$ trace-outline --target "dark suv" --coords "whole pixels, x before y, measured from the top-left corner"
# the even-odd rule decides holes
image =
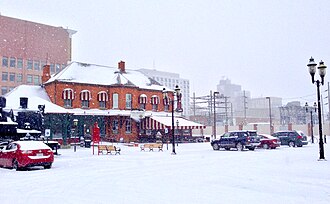
[[[301,147],[308,144],[307,138],[302,131],[279,131],[272,134],[272,136],[274,136],[280,139],[281,145],[289,145],[287,146],[293,147],[298,146],[296,147]]]
[[[211,142],[211,146],[212,146],[214,150],[220,150],[218,149],[223,148],[226,150],[230,150],[231,148],[235,148],[240,151],[244,150],[246,148],[253,151],[260,143],[260,139],[256,131],[249,131],[244,130],[240,131],[231,131],[223,134],[218,140],[214,140]]]

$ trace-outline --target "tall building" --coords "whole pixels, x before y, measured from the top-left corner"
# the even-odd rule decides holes
[[[0,65],[1,77],[0,84],[1,90],[0,94],[3,95],[13,89],[17,86],[23,84],[37,85],[41,84],[42,69],[45,64],[50,64],[50,69],[52,74],[58,72],[64,68],[71,59],[71,55],[72,35],[76,33],[76,31],[60,27],[56,27],[28,21],[0,15]]]
[[[176,85],[180,87],[182,95],[182,101],[183,115],[188,116],[189,116],[190,96],[190,89],[189,80],[180,78],[180,75],[176,73],[165,72],[163,71],[159,71],[152,69],[139,69],[140,72],[148,76],[162,85],[166,87],[174,90]]]

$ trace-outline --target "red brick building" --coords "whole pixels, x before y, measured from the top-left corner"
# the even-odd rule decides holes
[[[132,141],[141,141],[152,138],[156,139],[156,134],[160,134],[164,137],[168,132],[166,130],[172,127],[168,120],[171,116],[173,95],[166,92],[173,93],[173,90],[169,90],[165,87],[141,73],[134,70],[126,70],[124,61],[118,62],[118,68],[105,66],[73,62],[60,72],[50,78],[50,68],[47,64],[43,70],[42,83],[52,103],[65,108],[72,114],[80,120],[86,121],[86,117],[94,117],[93,122],[98,122],[101,130],[102,136],[109,140],[113,140],[118,141],[123,140],[127,142]],[[181,129],[181,136],[191,136],[191,129],[205,127],[198,124],[180,118],[176,118],[177,124],[177,129]],[[181,107],[180,106],[176,97],[175,108]],[[82,125],[86,125],[84,121]]]
[[[60,27],[56,27],[28,21],[4,16],[0,16],[0,62],[1,78],[0,82],[1,90],[0,94],[2,95],[10,91],[15,87],[21,84],[26,84],[37,85],[41,84],[42,69],[45,64],[49,64],[51,73],[57,72],[64,68],[71,59],[71,52],[72,36],[76,31]]]

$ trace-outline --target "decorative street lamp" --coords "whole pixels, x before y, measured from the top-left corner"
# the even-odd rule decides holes
[[[213,93],[214,105],[214,121],[213,134],[215,140],[216,138],[216,104],[215,95],[220,93],[216,91],[216,92]]]
[[[312,143],[314,143],[313,127],[313,108],[315,113],[316,112],[317,106],[316,102],[314,102],[314,109],[313,107],[309,107],[307,101],[305,104],[306,112],[307,114],[310,110],[311,125],[311,135]]]
[[[179,138],[180,140],[179,126],[179,120],[177,120],[176,122],[177,132],[177,136],[178,134],[177,139],[177,145],[178,147]]]
[[[172,136],[172,154],[174,155],[176,154],[175,149],[175,130],[174,113],[174,105],[175,99],[176,97],[177,105],[177,106],[175,110],[177,112],[181,112],[183,111],[181,103],[182,94],[180,93],[180,89],[178,85],[176,85],[175,90],[176,91],[172,92],[173,94],[173,99],[169,101],[171,101],[172,110],[171,108],[172,124],[172,132],[171,130]],[[167,91],[164,87],[163,90],[163,96],[168,98]],[[177,126],[179,125],[177,120]]]
[[[270,128],[270,136],[273,132],[272,127],[272,123],[271,108],[271,98],[269,97],[267,97],[265,98],[269,100],[269,114]]]
[[[321,111],[321,105],[320,100],[321,102],[320,95],[320,84],[323,85],[324,85],[324,78],[326,74],[326,70],[327,66],[325,66],[323,61],[320,61],[318,68],[320,77],[321,77],[321,81],[319,80],[314,81],[316,80],[314,78],[316,71],[316,66],[317,64],[315,63],[313,58],[311,57],[308,64],[307,65],[309,69],[309,73],[310,73],[312,79],[312,83],[315,84],[316,82],[317,89],[317,98],[318,112],[319,132],[319,151],[320,155],[319,160],[325,160],[324,152],[323,135],[322,130]]]
[[[78,119],[74,119],[73,121],[74,135],[74,152],[76,152],[76,148],[77,144],[76,143],[77,129],[78,123]]]

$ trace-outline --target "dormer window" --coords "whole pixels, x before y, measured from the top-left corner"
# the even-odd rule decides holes
[[[84,91],[81,91],[80,95],[81,105],[82,108],[89,108],[89,102],[91,98],[91,94],[90,91],[86,90],[82,90]]]
[[[62,93],[62,98],[64,101],[64,107],[67,108],[72,108],[72,102],[74,99],[74,93],[72,89],[68,88],[66,89],[64,89]]]

